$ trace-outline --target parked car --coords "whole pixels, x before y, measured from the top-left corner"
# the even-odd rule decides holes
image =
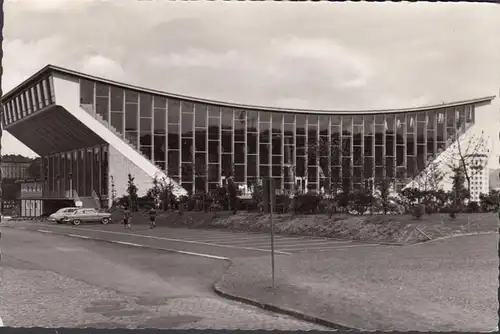
[[[99,212],[95,209],[78,209],[73,212],[68,214],[63,217],[62,221],[65,223],[70,223],[76,226],[82,223],[95,222],[99,222],[103,224],[107,224],[111,222],[111,214],[106,212]]]
[[[50,220],[48,221],[53,221],[59,224],[63,223],[62,220],[64,217],[71,213],[75,213],[74,212],[79,209],[76,207],[65,207],[67,208],[62,208],[56,212],[50,215],[48,219]]]

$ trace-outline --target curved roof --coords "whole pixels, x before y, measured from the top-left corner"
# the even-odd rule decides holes
[[[49,64],[29,78],[7,93],[2,98],[2,102],[9,99],[10,97],[27,88],[33,83],[53,73],[57,73],[70,76],[99,82],[115,86],[140,92],[158,95],[170,98],[175,98],[196,103],[202,103],[224,107],[276,112],[304,113],[325,114],[369,114],[414,112],[454,107],[465,105],[474,105],[489,104],[496,97],[495,95],[478,98],[426,106],[418,107],[391,109],[361,110],[329,110],[286,108],[249,105],[212,100],[170,93],[141,87],[118,82],[111,80],[90,75],[72,70]]]

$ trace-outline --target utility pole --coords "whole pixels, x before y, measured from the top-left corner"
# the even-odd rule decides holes
[[[269,185],[270,199],[270,211],[271,243],[271,255],[272,277],[272,287],[274,290],[275,286],[275,262],[274,241],[274,225],[273,216],[275,197],[274,186],[273,179],[270,179]]]
[[[263,191],[263,195],[264,213],[270,213],[271,245],[271,262],[272,288],[275,289],[275,263],[274,240],[274,226],[273,215],[275,200],[275,195],[273,179],[267,177],[262,179]]]

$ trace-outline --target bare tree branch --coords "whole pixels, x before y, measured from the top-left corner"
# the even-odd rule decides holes
[[[467,189],[470,193],[471,185],[471,179],[486,168],[490,151],[490,138],[485,135],[484,130],[479,134],[475,134],[471,132],[461,133],[458,130],[453,138],[453,142],[445,153],[444,162],[451,171],[459,169],[461,173],[463,173],[467,183]]]

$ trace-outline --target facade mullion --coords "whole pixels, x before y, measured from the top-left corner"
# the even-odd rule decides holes
[[[209,189],[209,109],[208,105],[205,105],[206,112],[205,113],[205,125],[204,129],[205,133],[205,191],[207,192]]]
[[[155,112],[154,108],[155,104],[155,97],[156,96],[152,95],[151,100],[151,158],[150,158],[152,163],[155,164],[155,135],[154,131],[155,125]]]
[[[171,177],[169,169],[169,157],[168,153],[169,149],[168,143],[169,131],[169,125],[168,121],[169,115],[169,99],[171,98],[166,98],[165,101],[165,173],[167,177]]]

